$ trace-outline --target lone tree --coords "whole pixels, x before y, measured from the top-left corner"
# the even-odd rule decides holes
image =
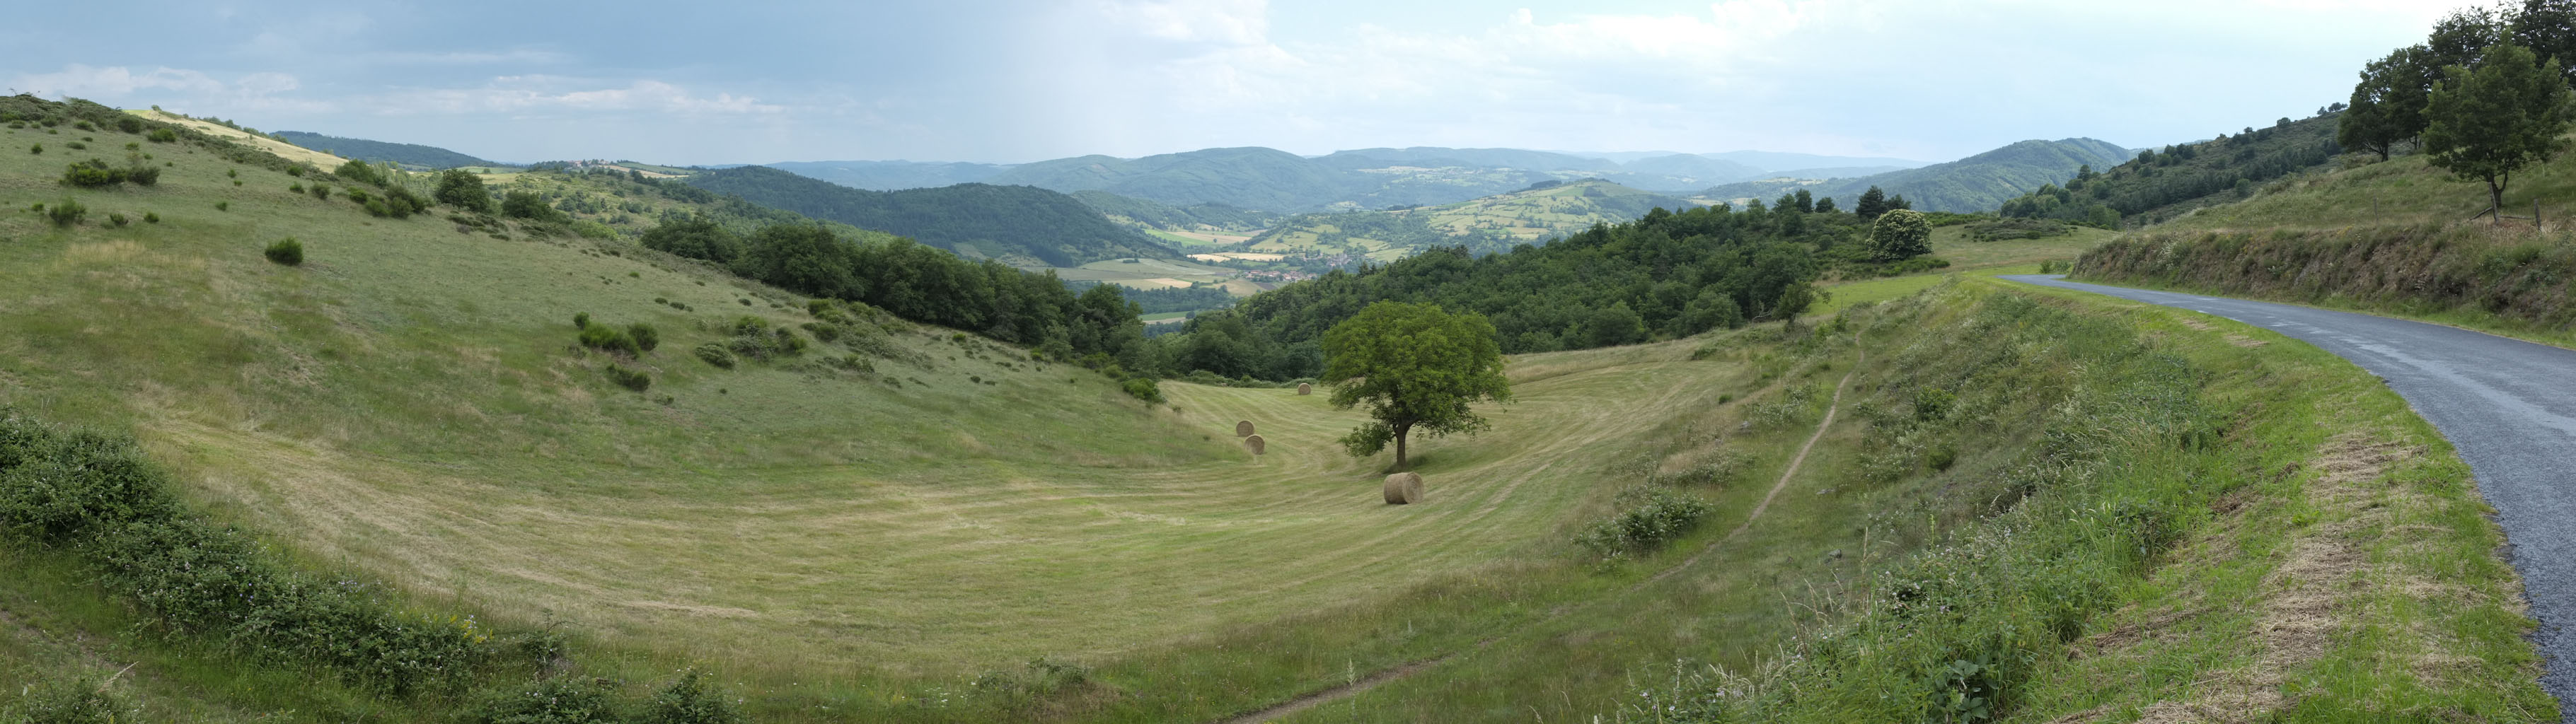
[[[1905,209],[1894,209],[1880,215],[1870,230],[1869,241],[1874,258],[1879,261],[1897,261],[1928,253],[1931,225],[1923,213]]]
[[[462,169],[449,169],[440,174],[433,196],[438,202],[462,210],[484,213],[492,211],[491,197],[481,178]]]
[[[2558,136],[2567,129],[2576,106],[2556,61],[2540,64],[2529,50],[2505,42],[2489,48],[2474,70],[2461,66],[2444,67],[2444,78],[2431,92],[2424,115],[2428,123],[2421,137],[2430,162],[2464,180],[2483,180],[2490,192],[2495,223],[2501,224],[2503,197],[2511,173],[2554,154],[2566,145]]]
[[[1418,427],[1431,436],[1479,432],[1491,426],[1468,406],[1482,398],[1505,403],[1511,398],[1493,325],[1485,317],[1472,313],[1449,314],[1435,305],[1380,301],[1327,331],[1321,343],[1327,362],[1322,379],[1335,387],[1329,402],[1339,410],[1366,403],[1372,420],[1339,440],[1353,457],[1366,457],[1381,451],[1391,441],[1395,444],[1397,470],[1407,466],[1406,444],[1409,433]]]
[[[1860,195],[1853,210],[1864,221],[1874,220],[1889,209],[1886,194],[1878,187],[1873,185]]]

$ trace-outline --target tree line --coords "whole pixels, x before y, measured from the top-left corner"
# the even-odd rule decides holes
[[[2499,222],[2511,174],[2561,151],[2566,143],[2559,137],[2576,117],[2576,77],[2566,66],[2576,60],[2576,0],[2527,0],[2498,10],[2475,8],[2455,11],[2437,22],[2425,40],[2365,64],[2337,134],[2343,145],[2376,153],[2383,161],[2411,144],[2426,154],[2430,164],[2466,180],[2484,181]]]
[[[2124,222],[2163,216],[2174,207],[2194,200],[2215,197],[2234,199],[2249,194],[2259,184],[2326,163],[2344,151],[2335,138],[2335,129],[2348,112],[2338,103],[2309,118],[2295,121],[2284,117],[2261,129],[2248,127],[2233,135],[2222,132],[2215,139],[2140,151],[2136,157],[2101,173],[2086,164],[2065,185],[2050,184],[2001,204],[1997,212],[2004,217],[2053,219],[2110,229],[2120,229]]]

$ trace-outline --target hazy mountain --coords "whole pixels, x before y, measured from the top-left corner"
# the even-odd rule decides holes
[[[983,182],[1009,169],[1008,165],[955,162],[871,161],[816,161],[812,162],[786,162],[765,164],[770,167],[850,187],[884,191],[945,186],[961,183]]]
[[[2061,183],[2075,176],[2080,166],[2089,164],[2098,169],[2114,166],[2130,156],[2125,148],[2087,137],[2053,141],[2027,140],[1956,161],[1854,178],[1825,180],[1759,181],[1720,185],[1703,191],[1703,198],[1729,200],[1751,198],[1769,202],[1784,193],[1803,187],[1819,198],[1835,198],[1847,209],[1867,187],[1876,186],[1888,194],[1906,196],[1915,209],[1963,212],[1992,211],[2004,202],[2045,185]]]
[[[974,183],[935,188],[883,191],[857,189],[766,167],[750,166],[697,173],[686,178],[688,184],[716,192],[735,195],[753,203],[904,236],[972,258],[996,258],[1008,263],[1071,267],[1092,261],[1125,257],[1179,258],[1180,254],[1132,228],[1117,225],[1070,196],[1044,189]]]
[[[1855,157],[1760,151],[1731,151],[1719,153],[1700,154],[1711,158],[1739,163],[1773,172],[1789,169],[1873,166],[1883,166],[1909,169],[1931,165],[1927,162],[1881,157]]]
[[[334,154],[349,159],[373,161],[388,161],[399,164],[441,169],[468,166],[502,166],[506,165],[437,147],[415,144],[386,142],[334,136],[302,131],[278,131],[274,136],[300,147]]]
[[[1383,262],[1408,256],[1433,246],[1464,246],[1475,252],[1497,251],[1574,233],[1598,224],[1633,221],[1656,207],[1674,210],[1697,206],[1686,199],[1653,193],[1596,179],[1572,182],[1542,181],[1529,188],[1458,203],[1396,210],[1310,213],[1288,217],[1245,244],[1250,251],[1333,257],[1345,254]]]

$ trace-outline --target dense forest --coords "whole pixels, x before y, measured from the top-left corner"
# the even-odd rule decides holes
[[[1991,210],[2006,200],[2073,177],[2082,166],[2108,166],[2130,156],[2124,147],[2089,138],[2071,138],[2054,141],[2027,140],[1951,162],[1856,178],[1828,180],[1824,182],[1762,181],[1728,184],[1707,189],[1701,196],[1719,199],[1766,198],[1803,188],[1819,198],[1834,198],[1848,203],[1869,187],[1879,187],[1889,194],[1904,196],[1919,210],[1971,213]]]
[[[2341,103],[2298,122],[2283,117],[2265,129],[2247,128],[2232,136],[2223,133],[2213,140],[2168,146],[2160,150],[2147,150],[2103,173],[2086,166],[2062,186],[2052,184],[2001,204],[2000,214],[2007,217],[2056,219],[2116,229],[2125,221],[2132,226],[2160,221],[2201,205],[2244,198],[2259,184],[2329,162],[2343,150],[2334,137],[2341,114]]]
[[[1283,217],[1280,213],[1239,208],[1219,203],[1204,203],[1181,207],[1144,199],[1122,196],[1103,191],[1085,190],[1072,192],[1070,196],[1104,215],[1150,228],[1168,231],[1225,231],[1256,232],[1270,227]]]
[[[442,148],[418,144],[398,143],[332,136],[302,131],[280,131],[270,135],[295,145],[337,155],[347,159],[386,162],[419,168],[440,169],[473,166],[501,166],[505,165]]]
[[[1070,267],[1093,261],[1125,257],[1177,258],[1181,255],[1138,231],[1114,224],[1094,210],[1061,193],[1032,187],[976,184],[885,192],[851,188],[766,167],[750,166],[694,174],[685,180],[690,185],[813,217],[901,235],[966,256],[996,259],[1013,264]]]
[[[1480,312],[1492,321],[1508,354],[1629,344],[1798,315],[1816,298],[1812,283],[1829,266],[1861,263],[1863,222],[1852,213],[1755,206],[1742,212],[1719,206],[1672,212],[1657,208],[1633,223],[1603,224],[1546,244],[1522,244],[1505,253],[1479,255],[1462,246],[1440,247],[1390,264],[1336,272],[1247,298],[1230,310],[1199,314],[1178,334],[1157,337],[1149,346],[1145,367],[1172,375],[1206,372],[1225,377],[1291,379],[1315,375],[1322,362],[1318,342],[1325,330],[1376,301],[1432,302],[1447,310]]]

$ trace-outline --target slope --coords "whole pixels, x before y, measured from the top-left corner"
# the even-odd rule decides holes
[[[1963,212],[1990,211],[2011,198],[2075,177],[2081,167],[2107,168],[2128,158],[2125,148],[2085,137],[2053,141],[2027,140],[1951,162],[1856,178],[1836,179],[1779,179],[1721,185],[1702,192],[1702,197],[1740,202],[1757,198],[1767,203],[1778,195],[1803,188],[1820,198],[1834,198],[1847,205],[1872,185],[1888,194],[1905,196],[1917,210]]]
[[[415,144],[386,142],[334,136],[302,131],[278,131],[272,135],[295,145],[353,159],[394,163],[419,168],[438,169],[475,166],[501,166],[505,165],[437,147]]]
[[[1285,254],[1332,263],[1331,259],[1367,259],[1385,263],[1434,246],[1466,245],[1473,251],[1496,251],[1573,233],[1600,223],[1616,223],[1638,219],[1654,208],[1678,210],[1698,205],[1684,199],[1647,192],[1600,180],[1571,182],[1543,181],[1521,190],[1454,204],[1387,211],[1310,214],[1288,217],[1246,243],[1246,250]]]
[[[990,178],[990,183],[1027,185],[1065,192],[1097,190],[1182,206],[1216,203],[1251,209],[1286,211],[1318,208],[1341,200],[1353,189],[1350,179],[1308,159],[1268,148],[1225,148],[1149,156],[1130,160],[1096,155],[1024,164]]]
[[[1134,230],[1111,223],[1096,212],[1063,194],[1036,188],[979,184],[885,192],[851,188],[756,165],[691,174],[684,182],[699,188],[739,196],[758,204],[910,237],[970,258],[993,258],[1017,265],[1072,267],[1095,261],[1125,257],[1177,258],[1181,255]]]
[[[2213,140],[2173,145],[2141,153],[2127,162],[2051,185],[2004,203],[2000,208],[2001,215],[2081,221],[2116,229],[2120,223],[2146,226],[2207,206],[2250,197],[2260,185],[2290,174],[2318,169],[2343,153],[2335,137],[2342,112],[2329,112],[2296,121],[2284,119],[2264,129],[2247,128],[2235,136],[2224,134]]]

